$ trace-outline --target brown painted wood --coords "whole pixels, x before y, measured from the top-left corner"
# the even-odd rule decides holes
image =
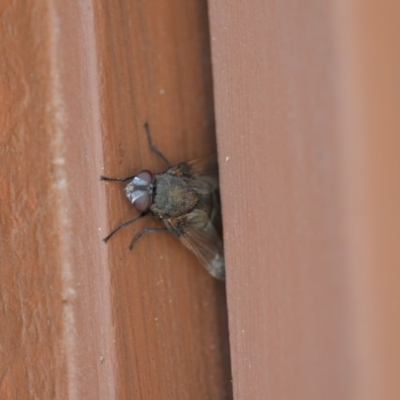
[[[162,1],[137,3],[133,2],[113,3],[112,7],[104,3],[104,13],[98,20],[107,30],[99,44],[99,51],[103,56],[102,94],[104,117],[104,173],[113,176],[126,176],[145,167],[159,172],[167,166],[150,152],[144,132],[143,121],[148,120],[154,143],[174,163],[210,153],[215,147],[210,55],[206,4],[202,2],[188,2],[181,0],[168,2]],[[230,397],[229,349],[224,285],[208,276],[192,255],[181,246],[171,235],[159,233],[141,239],[131,254],[126,249],[133,235],[144,226],[157,225],[149,218],[117,234],[108,244],[110,265],[112,269],[114,319],[116,328],[118,377],[117,392],[120,398],[220,399]],[[110,198],[108,209],[110,228],[137,215],[121,193],[121,185],[103,184]]]
[[[0,66],[0,151],[1,155],[0,182],[0,266],[1,270],[0,291],[0,397],[4,399],[53,398],[65,398],[68,388],[66,352],[63,344],[64,322],[63,313],[66,306],[61,277],[59,215],[56,205],[61,181],[56,175],[56,170],[52,125],[52,110],[46,106],[51,95],[49,55],[48,22],[39,18],[47,13],[44,3],[28,4],[24,10],[14,3],[6,4],[1,5],[0,26],[2,62]]]
[[[2,59],[0,70],[2,112],[0,116],[0,148],[2,164],[0,186],[1,238],[0,343],[0,397],[10,399],[220,399],[231,398],[228,331],[224,285],[208,276],[194,257],[170,235],[161,234],[143,237],[131,254],[127,249],[130,239],[141,227],[158,225],[150,218],[117,234],[106,246],[100,241],[112,227],[136,215],[118,185],[98,181],[100,174],[124,176],[145,167],[159,172],[166,166],[149,151],[143,129],[143,121],[149,121],[154,142],[174,163],[214,152],[215,146],[211,69],[206,3],[198,1],[188,2],[181,0],[146,2],[117,1],[23,2],[2,5],[0,20]]]
[[[400,157],[399,69],[400,10],[397,2],[330,1],[274,2],[260,0],[251,2],[209,2],[214,86],[227,268],[227,288],[234,394],[234,399],[308,399],[399,399],[400,395],[398,372],[400,368],[400,317],[399,310],[400,254]]]

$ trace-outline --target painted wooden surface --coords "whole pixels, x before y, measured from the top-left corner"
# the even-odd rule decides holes
[[[166,167],[148,150],[142,122],[149,121],[155,144],[175,163],[215,151],[214,121],[207,11],[205,2],[177,0],[151,2],[119,1],[28,2],[3,4],[0,17],[2,63],[0,67],[1,85],[0,148],[2,164],[0,186],[1,228],[0,397],[10,399],[208,399],[231,399],[229,348],[224,284],[216,281],[206,274],[195,258],[170,235],[160,234],[143,238],[131,253],[127,249],[130,239],[141,227],[157,225],[149,219],[118,233],[106,246],[101,240],[111,228],[135,215],[119,185],[100,182],[99,175],[123,176],[148,168],[158,172]]]
[[[399,399],[400,356],[399,277],[400,253],[400,189],[399,36],[399,6],[394,2],[330,1],[283,2],[255,1],[248,3],[209,2],[210,36],[205,2],[174,0],[148,2],[87,1],[3,3],[0,8],[0,105],[0,151],[2,163],[0,183],[0,397],[8,399],[231,399],[230,353],[234,399]],[[209,277],[191,254],[172,237],[162,233],[143,238],[131,254],[127,249],[130,239],[141,227],[158,225],[149,219],[120,232],[105,246],[101,241],[111,227],[136,215],[117,185],[98,181],[100,174],[125,176],[145,167],[159,172],[165,165],[149,151],[142,126],[148,120],[155,143],[174,163],[215,151],[214,92],[227,265],[227,293],[231,347],[229,351],[225,286]]]
[[[400,159],[399,66],[400,10],[397,2],[328,1],[308,1],[304,2],[255,0],[250,2],[209,1],[216,119],[224,219],[225,247],[227,262],[227,287],[234,399],[375,399],[400,399],[400,341],[400,286]]]

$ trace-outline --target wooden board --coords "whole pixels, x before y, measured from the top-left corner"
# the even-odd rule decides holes
[[[206,3],[178,0],[149,2],[125,1],[82,1],[16,4],[5,5],[1,15],[1,104],[0,131],[2,168],[1,173],[1,286],[0,397],[10,399],[196,399],[223,399],[231,397],[229,346],[224,285],[208,276],[194,257],[170,235],[162,234],[142,238],[132,253],[127,250],[130,239],[144,225],[155,225],[150,219],[119,232],[106,246],[101,240],[111,228],[135,215],[120,186],[99,181],[100,174],[123,176],[147,167],[157,172],[166,167],[149,151],[143,128],[143,121],[149,121],[155,143],[174,163],[215,152],[213,104],[207,12]]]
[[[400,298],[398,286],[400,279],[400,167],[399,56],[398,45],[400,36],[399,5],[394,2],[331,1],[279,2],[257,0],[250,2],[209,2],[215,101],[227,266],[227,287],[234,394],[234,399],[364,399],[399,399],[400,393],[398,376],[400,357]]]

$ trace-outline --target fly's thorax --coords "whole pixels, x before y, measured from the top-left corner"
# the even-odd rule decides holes
[[[180,177],[164,173],[162,174],[157,174],[154,179],[154,188],[153,201],[150,210],[157,218],[162,219],[177,217],[186,214],[195,208],[199,200],[199,197],[196,191],[188,185],[186,181]]]

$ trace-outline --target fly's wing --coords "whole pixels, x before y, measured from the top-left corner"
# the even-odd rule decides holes
[[[189,168],[191,174],[198,177],[202,177],[213,176],[218,174],[218,167],[217,158],[215,154],[204,156],[185,163]]]
[[[222,242],[216,230],[210,220],[206,212],[196,209],[185,215],[177,218],[163,220],[168,229],[180,240],[183,245],[189,249],[195,254],[209,274],[215,278],[221,280],[225,280],[225,267]]]
[[[177,176],[181,176],[189,185],[201,191],[212,192],[218,189],[218,166],[216,154],[211,155],[198,158],[185,163],[181,163],[174,166],[168,171]]]

